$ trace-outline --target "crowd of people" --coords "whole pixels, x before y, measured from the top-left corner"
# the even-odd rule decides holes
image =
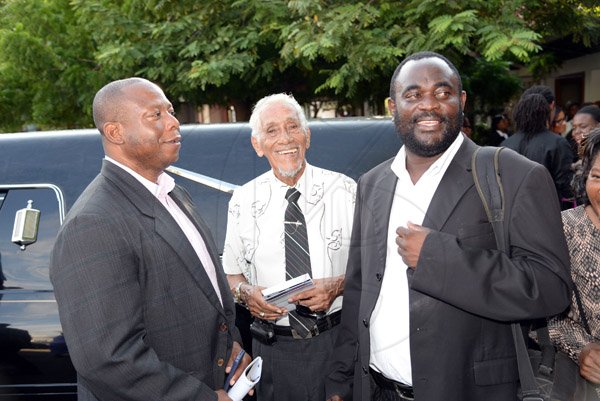
[[[79,399],[92,401],[159,400],[232,400],[223,387],[236,382],[253,357],[262,357],[262,376],[251,394],[259,401],[339,401],[360,400],[475,401],[516,400],[520,391],[513,322],[549,321],[549,335],[560,351],[556,359],[554,398],[558,400],[598,400],[600,377],[600,110],[591,105],[580,108],[568,123],[548,88],[536,86],[524,92],[511,117],[501,114],[493,118],[487,144],[506,146],[497,161],[505,203],[502,229],[508,247],[500,250],[473,179],[472,159],[480,147],[469,138],[470,121],[463,115],[467,96],[455,65],[441,54],[421,51],[404,58],[391,77],[388,107],[403,145],[396,156],[363,175],[358,181],[307,163],[311,137],[303,109],[290,94],[274,94],[257,101],[250,119],[251,143],[257,157],[265,157],[272,169],[235,190],[230,201],[223,261],[218,256],[212,236],[186,192],[163,171],[177,160],[180,147],[179,123],[165,94],[155,83],[137,77],[111,82],[97,92],[93,105],[94,121],[101,135],[105,153],[102,170],[70,210],[53,249],[50,270],[66,341],[78,376]],[[304,275],[313,280],[310,288],[292,295],[284,305],[266,302],[261,290]],[[252,316],[252,349],[244,354],[235,320],[234,302],[248,309]]]

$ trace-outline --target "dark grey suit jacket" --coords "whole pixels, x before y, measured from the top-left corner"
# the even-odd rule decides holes
[[[570,298],[569,259],[554,185],[546,169],[509,150],[502,152],[500,167],[506,199],[505,231],[510,244],[511,256],[497,251],[494,236],[473,182],[470,166],[471,157],[477,146],[467,137],[445,173],[426,213],[423,225],[434,230],[424,243],[410,288],[410,342],[413,384],[416,401],[503,401],[516,399],[518,376],[510,322],[553,315],[567,308]],[[351,247],[345,286],[341,328],[336,351],[337,359],[327,381],[327,395],[338,394],[345,400],[369,400],[370,318],[377,301],[385,268],[388,224],[397,178],[390,168],[391,160],[371,170],[359,180]]]
[[[128,400],[216,400],[215,389],[222,388],[226,363],[231,352],[232,341],[240,339],[234,325],[235,311],[213,240],[206,226],[194,211],[190,196],[177,186],[170,195],[196,226],[206,243],[216,269],[224,306],[222,307],[207,275],[191,245],[173,218],[158,200],[134,177],[112,163],[104,161],[101,172],[87,188],[74,205],[60,231],[51,256],[50,275],[54,287],[65,337],[79,380],[79,400],[123,401]]]

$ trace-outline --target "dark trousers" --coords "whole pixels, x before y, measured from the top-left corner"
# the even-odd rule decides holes
[[[398,394],[396,391],[379,387],[372,376],[370,380],[371,388],[371,401],[406,401],[407,399]]]
[[[333,355],[333,349],[339,325],[313,338],[301,340],[279,335],[276,342],[271,345],[266,345],[254,339],[252,345],[254,356],[261,356],[263,360],[262,375],[256,389],[257,401],[325,401],[324,379],[327,374]]]

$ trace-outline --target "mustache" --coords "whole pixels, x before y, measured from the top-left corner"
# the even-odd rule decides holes
[[[440,121],[441,122],[445,122],[445,123],[449,122],[449,119],[445,116],[443,116],[437,113],[431,112],[426,112],[413,116],[411,122],[415,124],[420,120],[423,119],[436,119]]]

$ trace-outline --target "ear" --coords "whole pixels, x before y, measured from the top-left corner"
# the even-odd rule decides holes
[[[108,142],[118,145],[124,143],[123,128],[121,124],[117,122],[108,122],[103,125],[103,132],[104,136]]]
[[[258,157],[262,157],[264,156],[264,152],[260,143],[256,136],[251,136],[251,143]]]
[[[311,133],[309,128],[307,126],[306,133],[306,149],[308,149],[310,147],[310,143]]]
[[[393,99],[389,97],[388,96],[385,100],[386,105],[389,112],[392,117],[394,114],[395,106],[396,108],[395,103]]]
[[[463,90],[461,93],[460,97],[461,101],[461,107],[464,111],[464,109],[466,102],[467,96],[465,91]]]

